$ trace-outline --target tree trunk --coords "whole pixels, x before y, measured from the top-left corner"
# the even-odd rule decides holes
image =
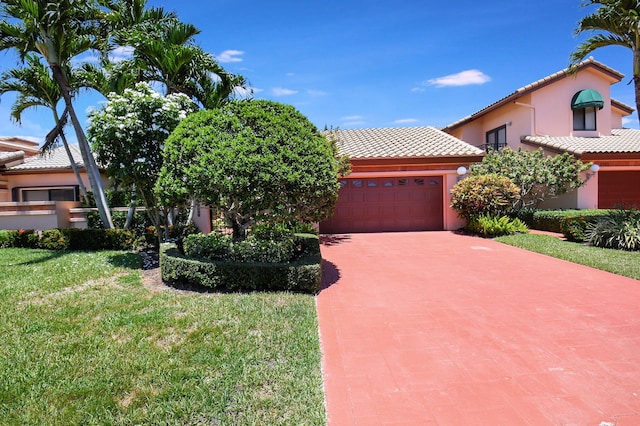
[[[87,141],[83,130],[81,126],[72,103],[69,84],[62,68],[57,64],[49,63],[53,76],[58,84],[70,116],[78,141],[79,146],[96,203],[100,215],[105,228],[113,228],[113,224],[105,195],[100,173]]]
[[[124,227],[125,229],[129,229],[131,227],[135,213],[136,207],[136,189],[134,184],[133,190],[132,188],[130,203],[126,221]]]
[[[69,158],[71,167],[77,180],[79,187],[81,196],[87,201],[87,191],[79,171],[78,167],[74,158],[70,150],[67,139],[63,131],[60,132],[60,137],[63,143],[64,148]],[[60,123],[60,118],[55,110],[53,110],[54,120],[55,118],[56,123]]]

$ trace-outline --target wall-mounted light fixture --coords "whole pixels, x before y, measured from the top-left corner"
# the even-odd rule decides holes
[[[458,176],[457,178],[457,182],[458,182],[463,179],[466,174],[467,174],[468,170],[465,166],[461,166],[457,168],[456,172]]]
[[[586,181],[587,181],[599,171],[600,167],[598,164],[592,164],[589,168],[586,175]]]

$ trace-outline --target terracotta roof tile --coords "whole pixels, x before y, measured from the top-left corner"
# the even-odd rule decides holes
[[[24,151],[14,151],[12,152],[0,152],[0,164],[4,164],[13,160],[19,159],[24,157],[25,153]]]
[[[28,158],[21,164],[7,168],[10,171],[44,170],[70,169],[71,165],[68,156],[64,147],[59,147],[54,149],[50,153],[46,153],[42,155],[36,155]],[[84,165],[79,147],[76,145],[71,145],[69,146],[77,166],[83,169]]]
[[[374,158],[393,158],[408,157],[413,158],[482,155],[483,151],[461,140],[430,126],[428,127],[386,128],[339,130],[335,131],[338,141],[339,150],[341,154],[345,154],[355,159]]]
[[[634,129],[612,129],[612,136],[590,137],[575,137],[569,136],[563,137],[541,136],[524,136],[521,141],[539,146],[567,152],[578,155],[586,153],[640,153],[640,130]]]

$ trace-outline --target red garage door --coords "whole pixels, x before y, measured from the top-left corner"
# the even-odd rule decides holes
[[[598,173],[598,207],[601,208],[633,207],[640,208],[640,171],[601,172]]]
[[[331,219],[320,224],[320,230],[324,233],[373,232],[433,230],[443,230],[443,180],[442,176],[358,179],[345,179],[341,181],[341,187],[338,200],[335,207],[334,215]]]

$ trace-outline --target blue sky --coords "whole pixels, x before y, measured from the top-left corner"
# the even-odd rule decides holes
[[[565,68],[570,54],[580,41],[572,33],[579,19],[593,9],[581,7],[581,0],[540,0],[533,2],[506,0],[487,2],[460,0],[456,2],[328,0],[322,2],[234,0],[203,1],[149,0],[150,5],[176,11],[181,19],[202,29],[197,42],[214,55],[227,70],[244,75],[254,90],[254,96],[293,105],[319,127],[330,126],[343,128],[425,126],[442,127],[474,112],[509,94],[518,88]],[[12,102],[11,96],[3,96],[0,103],[0,135],[42,138],[53,124],[48,111],[25,112],[22,128],[10,123],[8,110]],[[608,47],[593,53],[596,59],[626,75],[625,79],[612,87],[612,96],[631,106],[635,105],[631,74],[631,51],[617,47]],[[77,103],[80,112],[99,107],[102,97],[93,92],[79,95]],[[0,56],[0,67],[12,66],[14,60],[9,56]],[[626,125],[638,128],[635,113]]]

